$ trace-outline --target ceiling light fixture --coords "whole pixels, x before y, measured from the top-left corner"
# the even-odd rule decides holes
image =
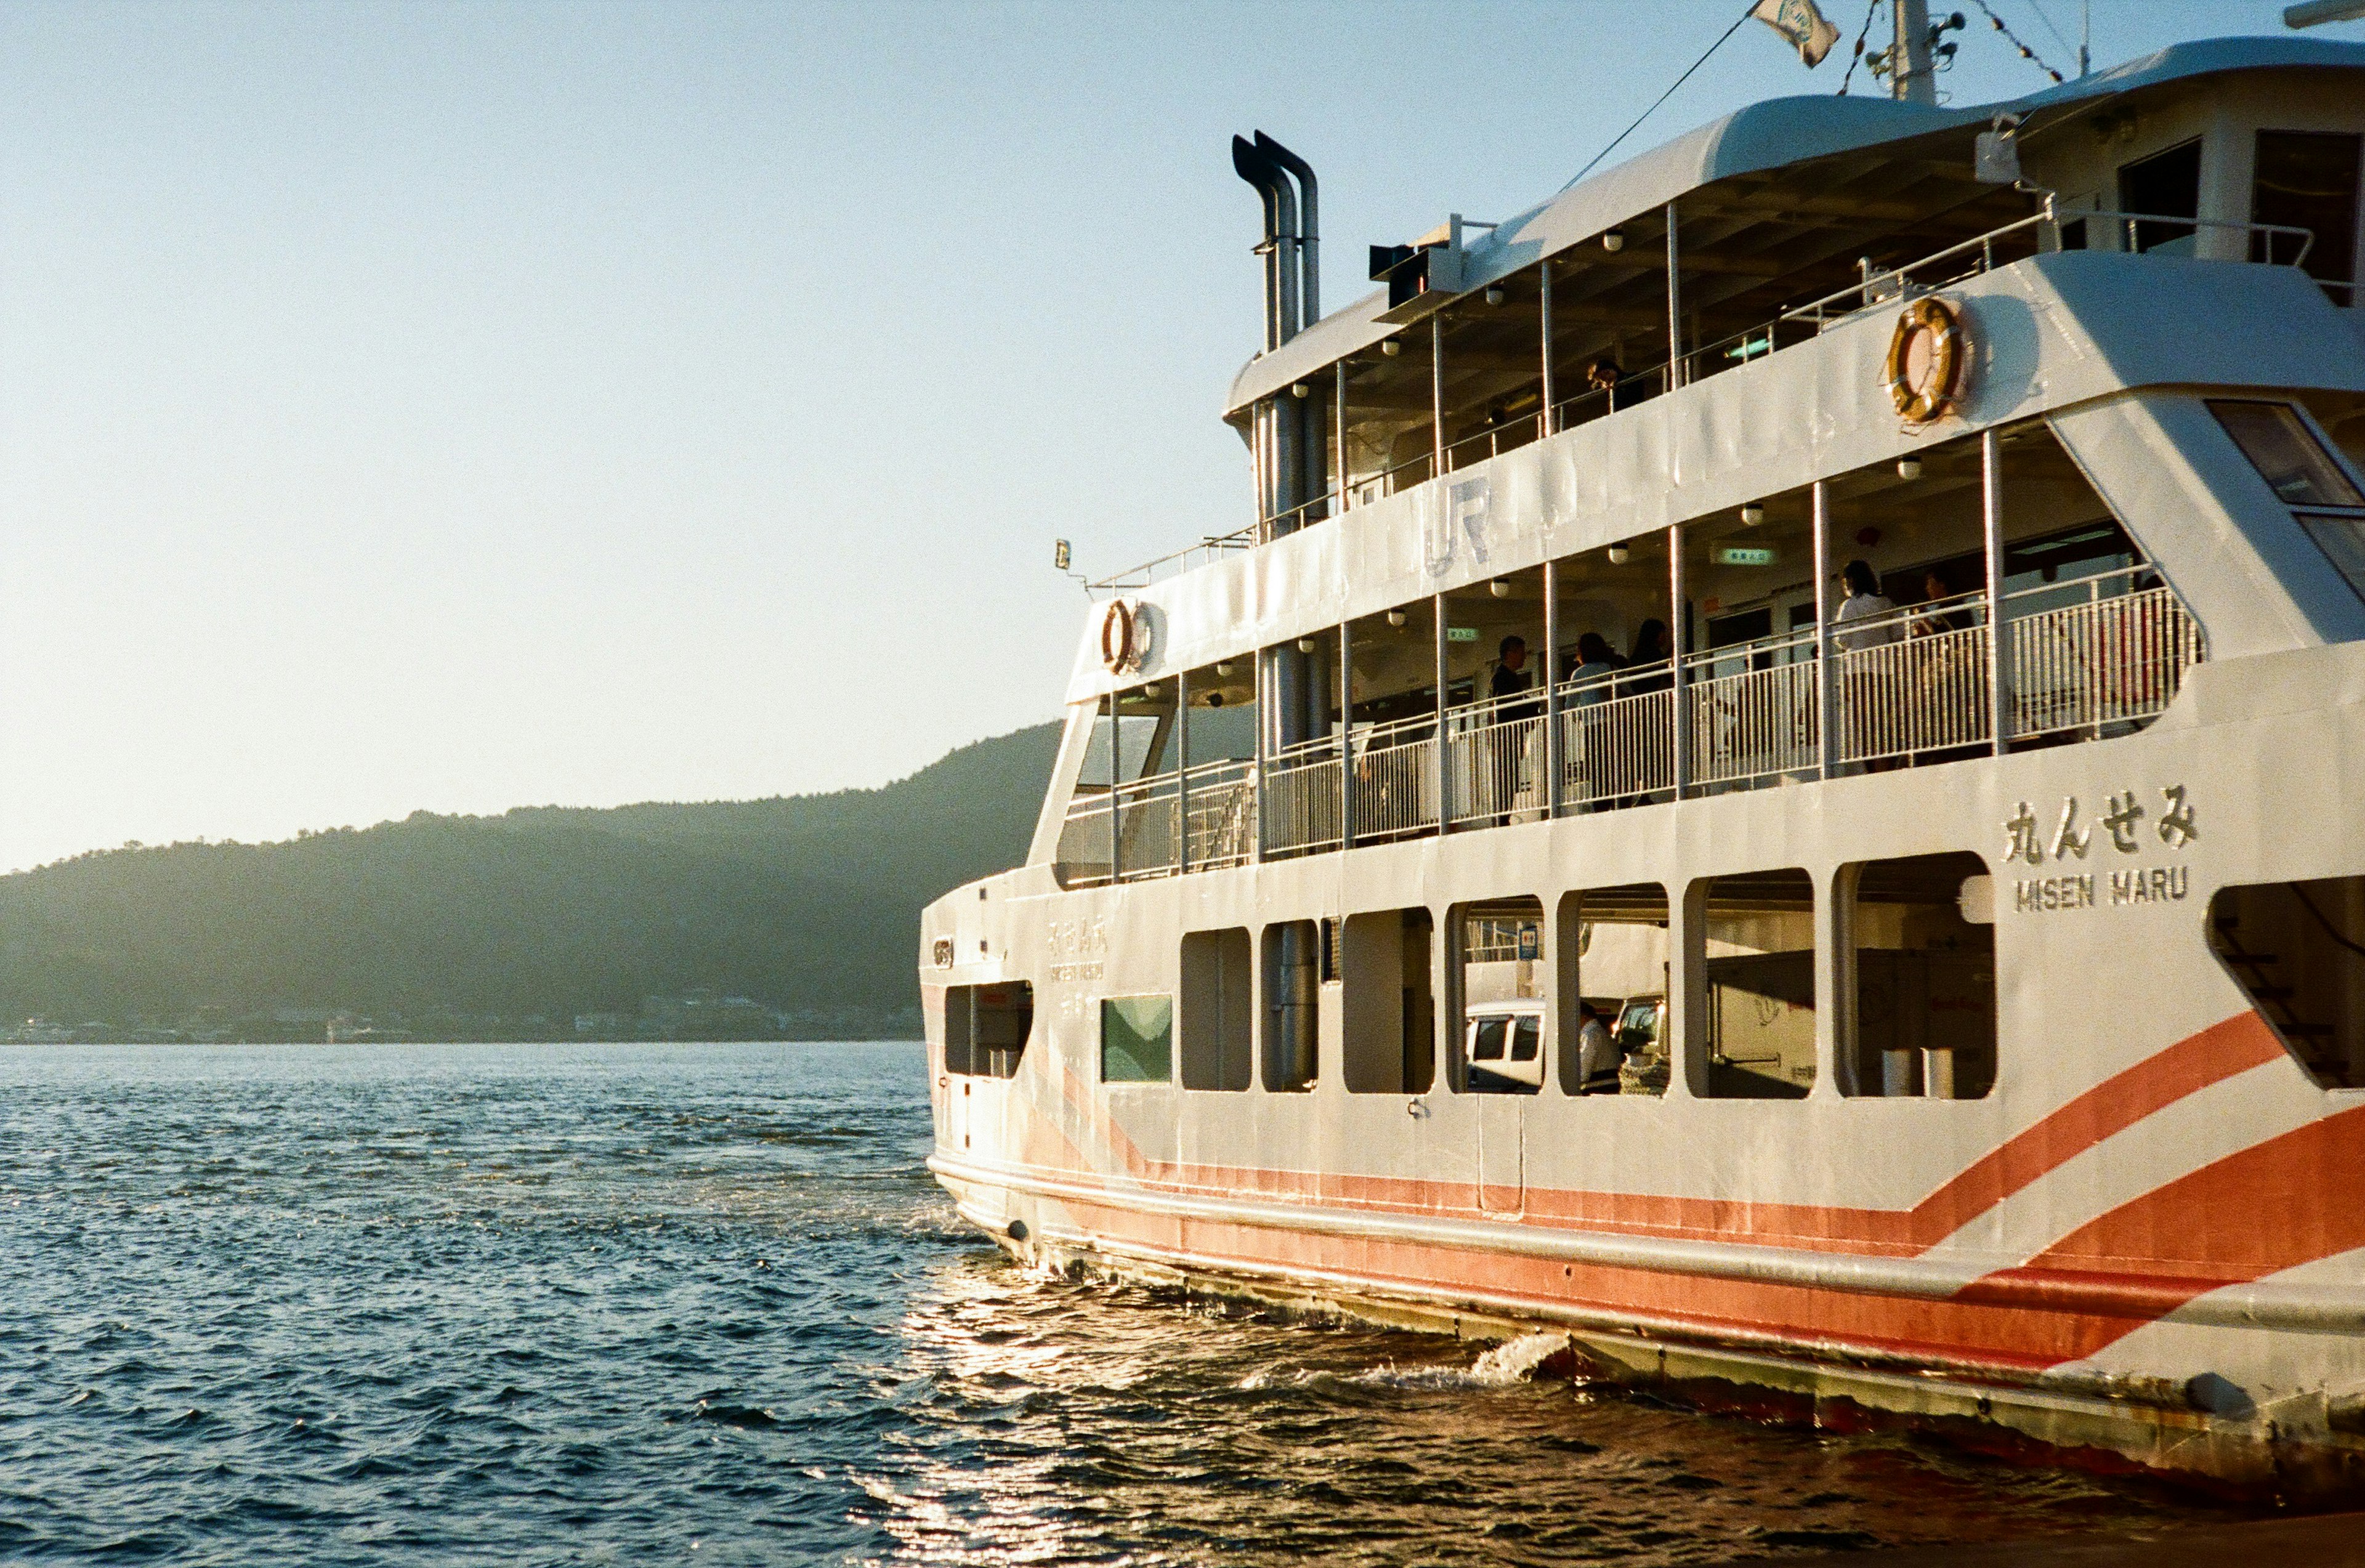
[[[1625,237],[1621,230],[1614,228],[1601,235],[1601,241],[1605,251],[1614,253],[1622,250],[1625,243]]]
[[[1900,460],[1895,467],[1900,478],[1910,481],[1918,479],[1922,475],[1923,465],[1921,460],[1915,457],[1908,457]]]
[[[1608,547],[1606,554],[1608,561],[1614,566],[1621,566],[1627,564],[1631,558],[1631,549],[1623,544],[1614,544]]]
[[[1764,507],[1760,504],[1753,502],[1743,506],[1740,510],[1740,520],[1744,526],[1754,527],[1763,523],[1765,515]]]

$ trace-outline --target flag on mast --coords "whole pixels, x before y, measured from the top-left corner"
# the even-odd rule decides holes
[[[1810,68],[1820,64],[1841,37],[1840,32],[1821,12],[1813,0],[1758,0],[1750,14],[1795,45],[1803,62]]]

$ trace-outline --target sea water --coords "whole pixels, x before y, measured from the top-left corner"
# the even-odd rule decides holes
[[[907,1044],[0,1047],[0,1560],[200,1563],[1513,1563],[1722,1562],[1736,1556],[2123,1529],[2223,1517],[2158,1487],[1978,1462],[1930,1442],[1768,1428],[1539,1375],[1554,1344],[1497,1346],[1289,1321],[1150,1291],[1048,1280],[1017,1269],[960,1223],[924,1167],[930,1125],[922,1050]]]

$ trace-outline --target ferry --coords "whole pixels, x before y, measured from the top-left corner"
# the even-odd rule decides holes
[[[2189,42],[2000,105],[1936,103],[1929,35],[1900,23],[1895,94],[1762,101],[1509,214],[1370,247],[1368,296],[1321,310],[1317,182],[1306,160],[1260,132],[1232,149],[1262,208],[1263,337],[1224,406],[1252,462],[1257,515],[1092,588],[1053,774],[1026,863],[932,903],[919,938],[938,1179],[968,1220],[1027,1265],[1479,1338],[1555,1335],[1576,1374],[1840,1430],[1908,1425],[1995,1452],[2294,1497],[2365,1482],[2365,313],[2358,299],[2365,46],[2300,37]]]

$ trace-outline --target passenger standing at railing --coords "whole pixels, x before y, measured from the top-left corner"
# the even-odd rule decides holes
[[[1489,694],[1495,704],[1489,726],[1483,731],[1487,750],[1486,775],[1497,826],[1509,822],[1508,809],[1518,795],[1529,734],[1525,730],[1515,732],[1508,727],[1541,713],[1541,702],[1532,700],[1523,702],[1507,700],[1530,689],[1531,678],[1523,672],[1529,653],[1524,639],[1515,634],[1504,637],[1498,647],[1498,662],[1490,681]]]
[[[1841,658],[1892,644],[1902,639],[1892,599],[1880,592],[1880,580],[1866,561],[1850,560],[1841,574],[1846,595],[1836,614],[1833,643]],[[1842,687],[1843,733],[1847,756],[1866,759],[1866,771],[1880,771],[1894,764],[1887,755],[1896,748],[1881,744],[1888,727],[1880,711],[1881,677],[1877,670],[1853,670]],[[1869,622],[1855,631],[1844,630],[1853,622]]]
[[[1671,689],[1672,680],[1666,624],[1653,617],[1643,621],[1636,634],[1631,654],[1626,661],[1627,669],[1634,673],[1623,685],[1624,694],[1634,695]]]
[[[1577,712],[1568,764],[1581,782],[1576,795],[1580,801],[1592,801],[1591,809],[1604,809],[1626,788],[1628,768],[1619,764],[1616,745],[1602,733],[1598,720],[1581,711],[1607,702],[1615,695],[1614,682],[1621,666],[1607,640],[1595,631],[1582,633],[1576,644],[1579,661],[1569,675],[1569,706]]]
[[[1978,622],[1973,605],[1955,602],[1958,597],[1949,572],[1944,566],[1932,566],[1923,573],[1923,606],[1911,616],[1909,636],[1920,644],[1918,710],[1909,717],[1900,744],[1908,747],[1914,764],[1930,763],[1978,754],[1978,746],[1967,744],[1984,728],[1986,678],[1984,659],[1952,633],[1972,630]]]
[[[1619,402],[1619,389],[1624,375],[1613,359],[1604,356],[1594,361],[1587,370],[1587,382],[1595,389],[1606,395],[1607,411],[1616,412]]]

